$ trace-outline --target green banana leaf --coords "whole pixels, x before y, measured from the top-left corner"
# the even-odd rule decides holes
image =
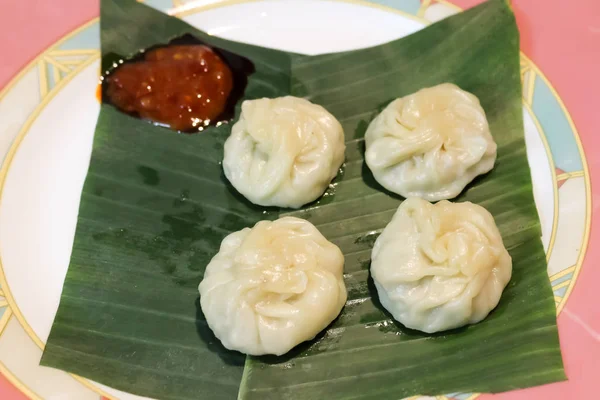
[[[165,399],[398,399],[409,395],[457,392],[497,392],[565,380],[558,339],[553,296],[549,282],[524,141],[519,70],[519,39],[514,17],[504,0],[493,0],[402,39],[369,49],[311,57],[235,43],[209,36],[180,21],[131,0],[101,0],[101,30],[103,65],[186,33],[252,60],[257,70],[250,77],[244,98],[274,97],[289,94],[304,97],[324,106],[340,120],[346,133],[347,148],[345,168],[323,198],[297,211],[255,207],[238,194],[225,179],[220,163],[231,124],[212,127],[197,135],[181,135],[123,114],[103,103],[96,128],[91,161],[83,190],[72,256],[60,303],[41,364],[65,370],[131,393]],[[457,200],[468,200],[484,206],[493,214],[513,260],[513,276],[497,308],[482,323],[447,332],[430,335],[410,330],[393,321],[380,305],[369,273],[370,251],[375,239],[403,200],[379,187],[364,163],[364,133],[370,120],[392,99],[441,82],[452,82],[480,97],[499,151],[495,170],[475,180]],[[286,214],[307,219],[344,252],[348,302],[337,320],[311,342],[303,343],[282,357],[248,357],[225,349],[209,330],[200,308],[197,288],[205,267],[228,233]]]

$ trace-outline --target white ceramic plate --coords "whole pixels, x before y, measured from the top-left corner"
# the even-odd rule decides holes
[[[46,55],[65,65],[77,65],[68,72],[39,71],[38,80],[29,72],[24,74],[13,88],[0,102],[0,119],[21,128],[6,158],[0,178],[0,245],[2,289],[8,302],[10,314],[0,320],[0,359],[27,390],[42,398],[81,399],[98,399],[98,393],[120,399],[134,399],[138,397],[80,379],[59,371],[38,367],[39,357],[52,325],[69,261],[81,191],[90,158],[93,134],[99,107],[94,95],[99,71],[97,20],[48,50]],[[288,0],[283,1],[258,1],[202,7],[184,7],[179,15],[193,25],[212,34],[233,40],[302,53],[311,54],[348,50],[376,45],[413,33],[429,22],[412,14],[435,20],[457,11],[440,3],[428,9],[416,7],[409,1],[396,10],[372,3],[343,1]],[[551,251],[557,234],[558,190],[554,163],[543,131],[528,99],[529,93],[524,94],[524,116],[528,155],[532,169],[535,197],[542,222],[544,247]],[[577,240],[577,257],[585,242],[586,214],[571,216],[582,221],[563,227],[565,236],[570,229]],[[551,276],[558,274],[573,264],[568,249],[556,254],[557,261],[550,263]],[[38,104],[27,120],[21,114],[11,112],[15,107],[14,100]],[[590,190],[584,183],[582,192],[574,190],[570,204],[582,210],[586,210],[586,193]],[[533,76],[523,75],[525,81],[541,75],[529,61],[523,59]],[[165,11],[170,5],[169,1],[154,0],[147,2]],[[44,85],[35,99],[29,91],[34,84]],[[69,57],[80,57],[80,63],[68,64]],[[8,96],[14,96],[12,107],[6,105]]]

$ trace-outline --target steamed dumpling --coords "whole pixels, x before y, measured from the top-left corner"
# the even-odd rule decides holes
[[[203,279],[199,286],[201,308],[209,326],[226,348],[252,355],[272,354],[281,355],[300,343],[313,338],[337,317],[345,303],[347,295],[343,277],[344,258],[339,248],[325,239],[317,229],[308,221],[292,217],[286,217],[273,221],[260,221],[252,228],[246,228],[228,235],[222,242],[219,252],[208,265]]]
[[[371,122],[365,134],[366,148],[366,162],[378,182],[387,189],[404,197],[416,196],[431,201],[454,198],[477,176],[491,170],[495,163],[497,146],[491,135],[485,113],[476,97],[453,84],[445,83],[434,87],[423,89],[413,94],[394,100]]]
[[[234,125],[230,136],[225,143],[223,167],[227,178],[237,190],[253,203],[264,206],[275,206],[297,208],[316,199],[321,196],[337,173],[344,160],[345,145],[343,129],[335,117],[322,107],[301,98],[287,96],[273,99],[266,98],[243,101],[241,117]]]
[[[492,215],[482,207],[469,202],[457,203],[442,201],[434,205],[419,198],[409,198],[401,204],[391,221],[376,240],[372,253],[371,273],[382,305],[400,322],[410,328],[430,333],[476,323],[484,319],[497,305],[502,293],[512,275],[512,260],[504,245]]]

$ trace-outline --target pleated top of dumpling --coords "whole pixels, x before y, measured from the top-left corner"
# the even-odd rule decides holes
[[[304,99],[291,96],[272,99],[267,98],[243,101],[241,117],[232,128],[231,134],[225,143],[223,166],[225,174],[234,187],[250,201],[259,205],[297,208],[316,199],[324,193],[332,179],[336,176],[344,158],[345,147],[343,130],[339,122],[325,109]]]
[[[274,221],[260,221],[253,227],[232,233],[223,240],[219,252],[210,262],[199,286],[201,308],[209,326],[226,348],[253,355],[270,354],[282,355],[299,343],[313,338],[337,317],[345,303],[347,296],[343,275],[344,258],[339,248],[329,241],[308,221],[292,217],[284,217]]]
[[[385,188],[404,197],[416,196],[432,201],[456,197],[476,176],[490,171],[494,165],[497,147],[490,132],[485,113],[476,97],[453,84],[446,83],[434,87],[423,89],[413,94],[394,100],[371,122],[365,135],[366,145],[366,161],[376,180]]]
[[[389,223],[377,239],[372,252],[371,272],[382,304],[396,319],[408,327],[430,333],[459,327],[481,321],[497,305],[504,289],[512,276],[512,260],[503,243],[501,235],[491,214],[481,206],[469,202],[455,203],[444,201],[433,204],[413,196],[402,203]]]

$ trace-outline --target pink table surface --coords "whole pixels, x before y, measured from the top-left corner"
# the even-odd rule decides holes
[[[600,204],[600,155],[600,111],[600,0],[512,0],[521,34],[521,49],[536,63],[553,84],[569,110],[581,137],[587,157],[592,183],[592,227],[588,252],[575,288],[558,320],[559,329],[568,381],[510,393],[508,399],[587,399],[600,398],[597,392],[600,385],[600,298],[597,286],[600,281],[600,268],[594,261],[600,259],[599,235],[600,213],[596,209]],[[98,15],[98,0],[14,0],[3,2],[0,13],[0,90],[4,87],[29,61],[57,40],[83,23]],[[0,375],[0,398],[8,400],[27,398]],[[482,0],[451,0],[465,9],[478,3]],[[489,400],[498,396],[487,395],[480,398]]]

